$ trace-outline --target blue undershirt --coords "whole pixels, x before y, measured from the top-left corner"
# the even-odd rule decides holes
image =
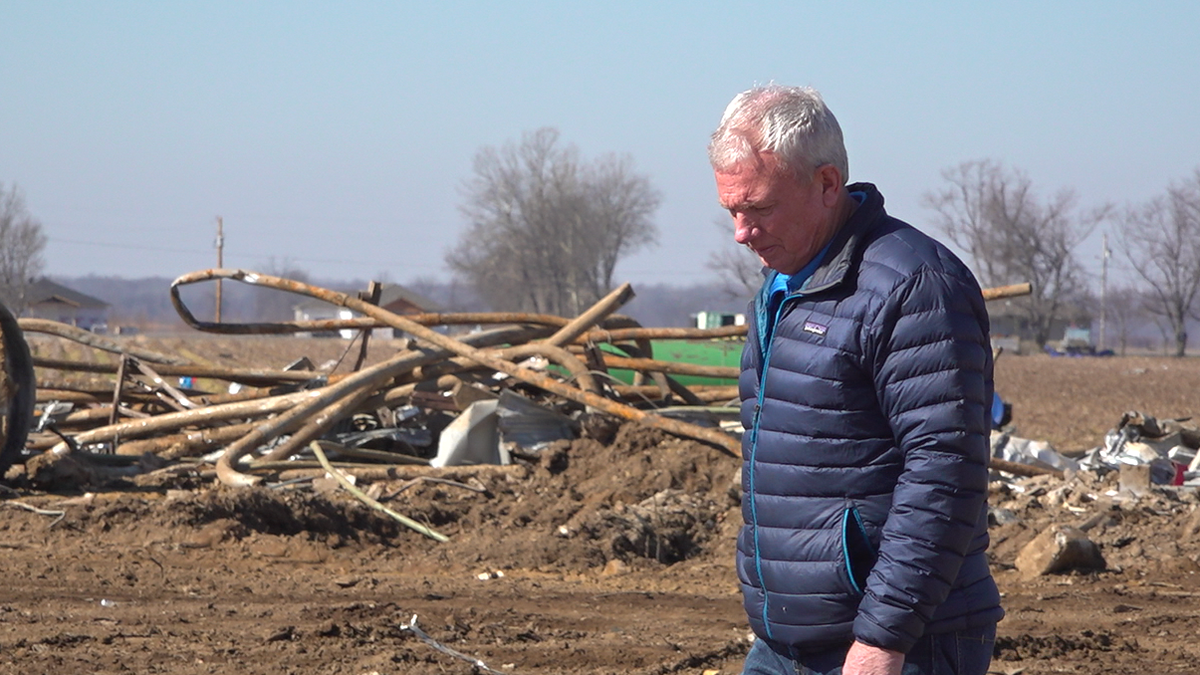
[[[787,296],[801,289],[805,283],[817,269],[829,247],[831,241],[800,270],[794,274],[790,275],[779,272],[775,276],[770,287],[766,312],[766,324],[762,344],[766,345],[770,342],[783,300]]]
[[[770,286],[765,318],[766,322],[761,344],[765,346],[770,342],[783,299],[803,288],[804,283],[810,278],[820,264],[832,243],[832,239],[800,270],[796,273],[791,275],[777,273]],[[849,193],[859,206],[866,200],[866,192],[857,191]]]

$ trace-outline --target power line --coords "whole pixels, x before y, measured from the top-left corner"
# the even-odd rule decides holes
[[[114,243],[67,239],[56,237],[48,237],[49,241],[54,242],[110,248],[117,248],[129,250],[141,250],[162,252],[183,253],[202,253],[202,251],[195,249],[180,249],[150,246],[134,244],[124,242],[120,243]]]
[[[434,265],[413,265],[409,263],[401,263],[395,259],[384,261],[358,258],[352,259],[318,258],[285,255],[278,252],[240,251],[236,253],[230,253],[225,257],[242,260],[269,258],[281,258],[296,262],[344,265],[391,265],[402,264],[406,268],[425,269],[441,268]],[[70,239],[49,236],[48,241],[70,244],[130,250],[208,255],[208,249],[184,249],[150,246],[142,244],[104,242]]]

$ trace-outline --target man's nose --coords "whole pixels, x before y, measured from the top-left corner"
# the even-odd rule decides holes
[[[741,245],[748,244],[759,235],[760,231],[756,223],[744,215],[738,215],[734,217],[734,237],[736,242]]]

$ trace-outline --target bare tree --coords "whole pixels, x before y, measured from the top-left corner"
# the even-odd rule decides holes
[[[524,134],[520,143],[480,149],[474,160],[474,176],[464,184],[465,201],[461,208],[470,225],[446,257],[449,266],[495,308],[569,315],[578,314],[612,289],[615,266],[625,256],[656,241],[657,231],[651,219],[661,199],[646,177],[635,173],[629,157],[605,156],[591,163],[582,162],[576,147],[559,145],[559,133],[550,127]]]
[[[1185,355],[1188,338],[1186,326],[1188,318],[1197,318],[1196,300],[1200,287],[1200,168],[1192,177],[1169,186],[1165,195],[1156,198],[1141,206],[1128,209],[1124,215],[1119,234],[1120,246],[1147,294],[1147,310],[1162,322],[1168,338],[1173,340],[1173,355],[1181,357]]]
[[[705,267],[717,273],[723,294],[735,298],[748,298],[753,296],[763,282],[762,270],[763,266],[761,259],[749,248],[738,244],[733,239],[731,226],[728,217],[720,217],[714,222],[724,236],[725,245],[711,253]]]
[[[1052,323],[1060,317],[1066,303],[1074,301],[1087,289],[1087,275],[1075,252],[1078,246],[1110,212],[1107,206],[1082,214],[1076,212],[1076,197],[1071,190],[1063,190],[1045,201],[1035,193],[1031,179],[1021,171],[1008,169],[991,160],[966,162],[942,172],[950,187],[925,194],[925,205],[938,213],[937,223],[954,244],[965,250],[970,257],[983,286],[994,286],[1030,282],[1033,288],[1032,295],[1014,300],[1039,347],[1049,341]]]
[[[27,294],[30,284],[41,274],[44,267],[43,253],[46,242],[41,223],[30,215],[25,205],[23,195],[15,184],[6,189],[0,182],[0,301],[11,310],[14,315],[19,315],[27,308]]]

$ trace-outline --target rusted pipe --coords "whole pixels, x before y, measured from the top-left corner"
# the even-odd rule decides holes
[[[1047,475],[1062,479],[1064,478],[1064,472],[1053,468],[1036,466],[1009,461],[994,457],[989,460],[989,468],[1024,477],[1033,477],[1043,475]]]
[[[409,480],[423,476],[436,476],[453,480],[464,481],[474,477],[484,477],[506,475],[521,477],[528,475],[532,469],[522,464],[496,465],[481,465],[442,467],[434,467],[410,465],[383,466],[377,465],[365,465],[354,470],[355,476],[361,480]],[[277,478],[284,481],[299,478],[313,478],[325,475],[324,469],[302,469],[284,470],[279,473]]]
[[[1023,283],[982,289],[982,295],[985,300],[990,300],[1027,295],[1032,293],[1032,285],[1028,282]]]
[[[736,385],[732,385],[727,387],[715,387],[709,390],[703,391],[695,391],[697,398],[705,404],[711,404],[721,402],[732,402],[737,405],[740,405],[740,399],[738,389]]]
[[[112,413],[111,400],[101,406],[74,410],[64,415],[56,421],[56,425],[61,428],[95,427],[98,423],[102,425],[108,423]],[[41,417],[40,413],[35,416],[35,420]]]
[[[131,439],[141,438],[152,434],[181,429],[190,426],[201,426],[230,420],[261,417],[294,407],[299,403],[316,397],[313,391],[303,391],[269,398],[204,407],[183,412],[168,413],[143,419],[126,420],[117,424],[98,428],[75,435],[73,440],[79,445],[108,441],[118,438]],[[49,450],[56,454],[64,454],[70,451],[66,442],[60,442]]]
[[[39,386],[37,390],[36,403],[46,403],[54,401],[89,404],[103,404],[111,401],[111,390],[102,392],[98,391],[90,391],[44,387]]]
[[[732,398],[738,395],[737,385],[694,385],[688,388],[698,397],[720,398],[724,396]],[[625,397],[642,397],[653,398],[661,394],[657,387],[649,385],[638,386],[615,384],[611,389],[619,395]]]
[[[358,356],[352,370],[357,371],[362,368],[366,360],[368,352],[368,346],[373,332],[373,328],[365,328],[360,331],[361,338]],[[371,281],[365,294],[359,296],[363,299],[375,305],[379,304],[382,288],[382,284],[375,281]]]
[[[318,442],[325,450],[338,453],[343,458],[348,457],[358,459],[364,459],[392,465],[421,466],[429,466],[429,459],[376,449],[348,446],[324,440]],[[362,464],[359,466],[378,466],[369,464]]]
[[[648,327],[609,329],[594,329],[588,332],[577,341],[606,342],[616,342],[640,339],[717,339],[746,336],[747,325],[739,326],[725,326],[709,329],[669,327]]]
[[[145,454],[155,454],[167,459],[176,459],[198,453],[205,453],[216,449],[225,443],[233,440],[249,432],[254,426],[254,422],[224,426],[212,426],[153,438],[120,443],[115,450],[115,454],[139,456]]]
[[[645,384],[648,377],[665,392],[669,391],[670,387],[666,380],[665,375],[659,371],[652,372],[634,371],[633,384],[638,385]],[[641,338],[634,339],[635,348],[644,355],[648,357],[652,356],[653,352],[653,347],[652,343],[649,339]]]
[[[605,352],[604,357],[607,366],[614,368],[652,372],[662,372],[671,374],[696,376],[720,379],[738,379],[741,368],[728,366],[707,366],[678,362],[661,361],[650,359],[623,357]]]
[[[175,356],[167,355],[133,345],[124,345],[104,337],[64,323],[38,318],[21,318],[17,320],[23,331],[54,335],[107,352],[118,354],[127,354],[150,362],[177,365],[190,365],[189,361]]]
[[[106,405],[111,402],[111,388],[102,390],[68,389],[45,385],[38,388],[37,403],[45,403],[55,401],[83,404],[97,404]],[[202,403],[208,405],[248,400],[256,398],[264,398],[272,395],[270,389],[247,387],[236,393],[203,394],[194,397]],[[138,391],[126,391],[122,397],[127,401],[142,403],[158,400],[152,394]]]
[[[271,384],[287,382],[308,382],[328,377],[326,373],[311,371],[292,371],[257,369],[230,369],[191,365],[183,366],[164,364],[156,368],[159,373],[165,375],[215,379],[251,384]],[[49,359],[33,357],[33,366],[47,369],[106,374],[115,374],[118,369],[118,364],[105,364]]]
[[[127,370],[130,357],[122,353],[116,372],[116,378],[113,397],[109,412],[108,424],[112,425],[117,423],[120,411],[122,394],[127,375]]]
[[[738,390],[736,384],[726,386],[690,387],[689,391],[703,404],[709,404],[714,402],[734,400],[738,399]],[[655,401],[666,398],[657,386],[640,386],[618,385],[612,388],[620,398],[632,401],[645,400]]]
[[[545,341],[549,344],[561,347],[571,343],[581,335],[588,331],[597,323],[630,300],[634,295],[632,287],[629,283],[624,283],[601,299],[591,307],[564,326]]]

